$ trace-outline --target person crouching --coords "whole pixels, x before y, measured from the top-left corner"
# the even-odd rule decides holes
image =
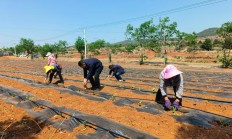
[[[162,71],[159,78],[160,82],[159,89],[156,95],[156,102],[162,102],[164,99],[164,107],[169,110],[173,108],[177,109],[176,110],[182,105],[183,87],[183,78],[182,73],[184,73],[180,71],[173,65],[167,65]],[[175,94],[174,102],[172,104],[171,102],[167,95],[167,86],[172,86]]]

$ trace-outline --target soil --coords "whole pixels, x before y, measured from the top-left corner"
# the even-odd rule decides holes
[[[96,101],[88,99],[82,96],[72,95],[67,92],[62,94],[57,86],[49,85],[46,87],[31,86],[33,85],[11,77],[16,77],[33,81],[35,83],[43,84],[44,76],[43,66],[46,60],[33,60],[35,61],[12,59],[8,57],[6,58],[0,58],[0,64],[5,66],[1,67],[0,75],[8,75],[10,77],[0,76],[0,84],[4,86],[12,87],[36,96],[36,100],[39,99],[46,100],[57,106],[64,106],[70,109],[80,111],[84,113],[103,117],[147,133],[156,137],[161,138],[173,139],[178,138],[224,138],[228,139],[232,138],[232,126],[223,124],[222,122],[210,121],[214,126],[206,128],[178,121],[172,116],[183,116],[184,113],[177,111],[165,111],[161,114],[152,114],[144,112],[140,112],[135,109],[143,107],[144,103],[154,103],[155,96],[150,92],[147,94],[141,94],[133,92],[134,89],[138,89],[151,90],[158,87],[158,75],[164,66],[155,64],[139,66],[132,62],[124,63],[119,63],[127,69],[127,73],[122,76],[126,78],[126,83],[117,82],[114,78],[110,79],[104,79],[107,75],[107,69],[105,68],[101,76],[101,83],[106,85],[100,92],[105,92],[112,96],[116,96],[114,100]],[[0,117],[0,136],[7,138],[13,138],[17,136],[17,138],[55,138],[59,139],[70,138],[76,138],[76,134],[89,134],[95,131],[94,127],[86,126],[77,126],[72,132],[64,131],[51,125],[46,124],[42,121],[37,121],[32,117],[23,109],[7,103],[0,99],[1,112]],[[232,75],[232,71],[217,68],[217,65],[203,65],[193,66],[192,64],[176,63],[177,67],[186,73],[186,88],[190,89],[184,92],[185,96],[197,97],[201,98],[226,101],[232,102],[232,98],[228,97],[224,97],[214,94],[227,93],[232,96],[231,78],[224,78]],[[189,99],[183,99],[183,106],[227,117],[232,118],[232,108],[231,103],[214,103],[210,101],[196,101]],[[76,66],[76,62],[60,61],[64,68],[63,72],[66,87],[73,86],[83,88],[82,82],[83,80],[82,70]],[[128,106],[118,106],[113,103],[121,98],[120,97],[134,98],[134,99],[142,102],[140,107],[138,103],[131,104],[136,108]],[[57,115],[49,119],[52,120],[66,120],[69,116]],[[44,107],[36,107],[32,109],[38,111],[44,109]],[[194,89],[207,92],[206,94],[200,92],[194,93]],[[90,93],[89,96],[97,96],[99,92],[94,93]],[[205,87],[212,86],[217,87],[214,89]],[[204,81],[198,82],[198,79],[204,79]],[[215,74],[215,76],[207,76],[207,75]],[[83,95],[86,91],[80,91]],[[129,87],[127,90],[122,87]],[[168,92],[173,91],[169,88]],[[57,80],[56,78],[53,82]]]

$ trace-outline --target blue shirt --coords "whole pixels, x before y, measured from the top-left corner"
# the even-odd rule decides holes
[[[95,58],[88,58],[90,59],[85,59],[84,62],[85,63],[87,67],[83,69],[84,71],[84,78],[88,79],[89,80],[95,73],[96,69],[101,68],[103,66],[101,61]],[[88,70],[88,74],[87,72]]]
[[[123,73],[121,74],[125,73],[124,68],[123,68],[119,65],[113,65],[113,66],[112,70],[111,68],[109,73],[110,75],[113,71],[113,74],[116,74],[118,72]]]

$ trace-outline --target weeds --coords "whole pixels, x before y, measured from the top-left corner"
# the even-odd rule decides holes
[[[230,123],[230,121],[222,120],[218,120],[217,123],[222,126],[228,126]]]

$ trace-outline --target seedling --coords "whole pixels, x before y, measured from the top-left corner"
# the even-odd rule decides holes
[[[177,110],[174,106],[173,109],[172,108],[173,112],[174,115],[179,115],[177,112]]]
[[[156,88],[152,88],[152,92],[154,95],[157,91],[156,90]]]
[[[132,84],[131,89],[134,89],[134,85],[133,86]]]
[[[142,106],[142,101],[141,99],[138,103],[139,106]]]
[[[26,97],[27,100],[30,100],[36,97],[32,96],[29,95],[27,96]]]
[[[85,121],[82,121],[82,124],[84,127],[83,131],[86,130],[87,121],[83,120]]]
[[[111,100],[114,101],[116,96],[114,93],[111,97]]]

